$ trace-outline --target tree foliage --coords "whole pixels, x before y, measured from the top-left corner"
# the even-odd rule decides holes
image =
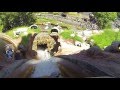
[[[95,18],[97,19],[97,23],[100,29],[102,29],[106,28],[111,27],[111,21],[114,21],[117,17],[117,12],[95,12],[93,13]]]
[[[117,15],[119,19],[120,17],[120,12],[117,12]]]
[[[3,25],[3,29],[2,32],[6,32],[8,30],[12,29],[14,27],[23,26],[27,26],[33,24],[35,21],[35,19],[32,12],[0,12],[0,24]]]

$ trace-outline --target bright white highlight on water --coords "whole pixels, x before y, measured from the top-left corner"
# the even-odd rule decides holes
[[[56,63],[53,59],[53,57],[52,59],[50,55],[48,51],[47,53],[47,50],[43,51],[45,50],[37,50],[38,56],[40,59],[38,63],[36,64],[35,69],[35,70],[31,76],[31,78],[40,78],[44,76],[51,76],[51,74],[52,74],[55,73],[53,74],[60,73],[59,69]]]

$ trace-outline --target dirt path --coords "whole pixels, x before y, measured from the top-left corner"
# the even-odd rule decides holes
[[[76,46],[72,44],[68,43],[62,39],[60,39],[61,47],[61,51],[56,54],[55,56],[60,55],[66,55],[78,53],[83,50],[89,48],[87,47],[82,47]]]

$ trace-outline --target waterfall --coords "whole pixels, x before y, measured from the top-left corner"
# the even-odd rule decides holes
[[[46,60],[50,58],[51,56],[49,52],[46,51],[48,50],[39,50],[41,49],[37,50],[37,56],[39,59],[39,60],[43,61],[41,60]]]
[[[41,49],[37,50],[38,57],[40,58],[38,63],[35,65],[35,69],[32,75],[31,74],[31,78],[40,78],[46,76],[52,76],[50,77],[54,76],[52,77],[58,77],[56,76],[60,74],[60,73],[59,69],[54,59],[50,57],[52,56],[50,54],[47,50],[41,50],[43,49],[39,50]]]

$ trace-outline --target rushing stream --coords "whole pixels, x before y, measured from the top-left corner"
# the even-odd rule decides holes
[[[58,77],[60,73],[59,69],[54,59],[52,59],[50,53],[46,50],[42,49],[38,49],[37,52],[39,58],[39,62],[35,65],[35,70],[31,76],[31,78],[40,78],[46,76],[54,77]]]

